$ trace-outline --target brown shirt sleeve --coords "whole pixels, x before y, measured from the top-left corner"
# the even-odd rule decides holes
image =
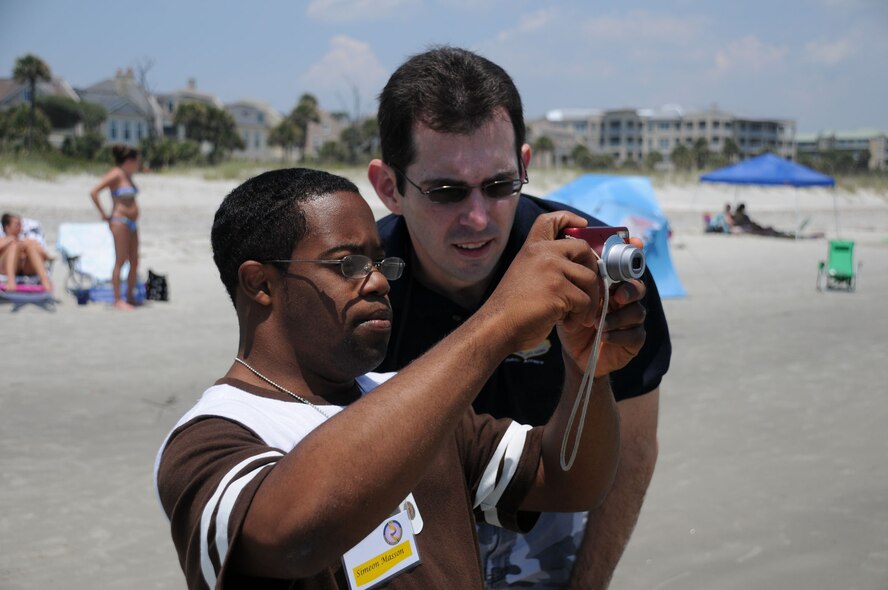
[[[469,409],[460,422],[457,432],[457,439],[473,503],[476,520],[522,532],[528,532],[536,522],[540,513],[520,511],[519,508],[535,479],[541,455],[542,430],[521,425],[509,419],[495,419],[488,414],[480,415]]]
[[[268,446],[249,429],[233,421],[216,417],[198,417],[175,430],[167,443],[159,464],[157,478],[158,491],[163,510],[170,520],[173,539],[189,589],[220,588],[227,574],[226,568],[238,539],[249,506],[259,486],[276,462],[284,456],[284,451]]]

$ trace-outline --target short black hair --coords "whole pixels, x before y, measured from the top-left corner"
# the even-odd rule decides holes
[[[302,168],[269,171],[246,181],[226,196],[216,213],[211,233],[213,256],[223,282],[235,306],[238,280],[238,271],[242,263],[249,260],[263,261],[289,258],[297,244],[309,230],[301,204],[336,192],[351,192],[359,194],[358,188],[348,179],[321,171]]]
[[[514,130],[516,157],[520,158],[520,150],[525,141],[526,131],[520,95],[511,77],[499,66],[484,57],[467,50],[444,45],[435,46],[424,52],[411,57],[393,73],[379,97],[378,120],[383,162],[396,168],[399,193],[404,191],[404,180],[401,173],[417,158],[412,132],[416,123],[420,123],[439,133],[469,134],[491,119],[497,109],[502,108],[507,112]]]

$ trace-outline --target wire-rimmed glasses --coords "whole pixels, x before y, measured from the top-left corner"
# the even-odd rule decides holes
[[[378,261],[374,261],[369,257],[364,255],[352,254],[339,259],[318,259],[312,260],[306,259],[296,260],[298,259],[285,260],[279,259],[269,260],[265,262],[278,264],[301,263],[311,263],[333,265],[340,265],[341,272],[346,278],[355,279],[365,278],[376,268],[387,280],[396,280],[401,277],[406,264],[403,259],[396,257],[388,257]]]

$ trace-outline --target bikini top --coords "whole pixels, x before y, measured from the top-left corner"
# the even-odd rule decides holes
[[[121,170],[126,177],[129,183],[129,186],[123,186],[111,191],[112,198],[135,198],[138,192],[137,188],[132,181],[131,176],[121,169]]]
[[[112,198],[119,198],[126,197],[133,198],[138,194],[138,189],[134,186],[122,186],[115,190],[112,190],[111,193]]]

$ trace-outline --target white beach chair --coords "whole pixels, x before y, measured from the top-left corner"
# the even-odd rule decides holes
[[[113,236],[107,223],[76,223],[66,222],[59,226],[57,245],[57,250],[68,267],[68,274],[65,285],[67,291],[74,295],[81,304],[91,301],[113,302],[113,289],[111,285],[111,279],[115,258],[115,250]],[[145,297],[144,281],[137,281],[136,300],[143,301]],[[125,285],[129,271],[129,264],[125,263],[121,271],[121,284]]]

